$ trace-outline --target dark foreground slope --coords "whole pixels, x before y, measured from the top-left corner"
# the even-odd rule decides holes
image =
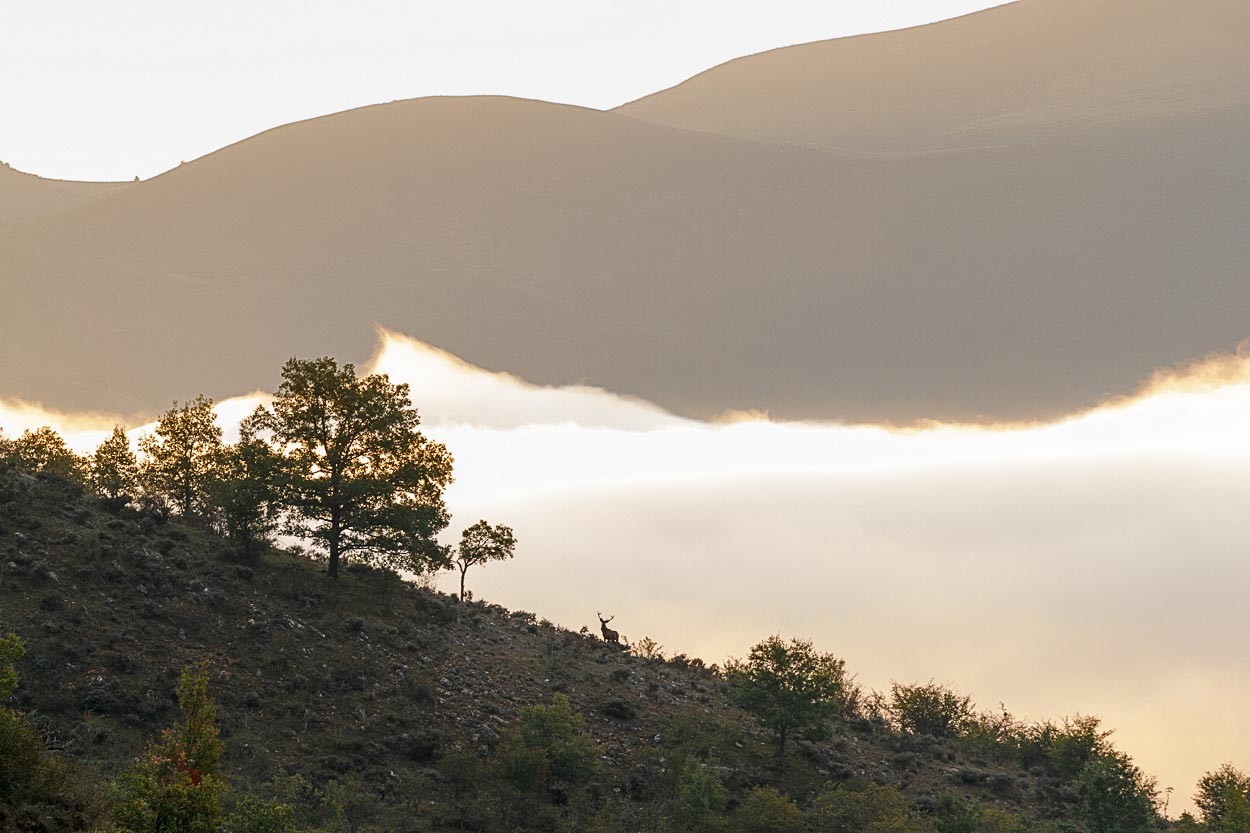
[[[226,764],[237,787],[261,785],[291,775],[304,776],[293,797],[311,809],[330,781],[359,783],[368,807],[365,827],[388,830],[501,829],[669,829],[683,775],[692,766],[725,784],[732,808],[755,786],[774,785],[806,809],[821,792],[876,783],[902,790],[921,824],[947,793],[1025,815],[1065,818],[1073,814],[1078,793],[1039,763],[1028,771],[1013,763],[998,763],[989,748],[897,732],[872,719],[840,720],[832,733],[799,741],[782,768],[773,758],[771,740],[749,716],[731,706],[725,678],[683,658],[665,662],[624,654],[591,637],[482,603],[461,606],[450,597],[406,586],[391,574],[356,569],[334,584],[310,560],[276,551],[249,565],[234,562],[221,541],[200,530],[135,515],[113,516],[73,485],[0,468],[0,632],[15,631],[28,643],[17,701],[95,777],[112,775],[139,751],[144,740],[176,718],[173,690],[180,668],[201,660],[209,662],[227,748]],[[551,782],[539,793],[521,797],[499,779],[498,745],[527,706],[549,703],[557,692],[567,695],[597,747],[598,771],[579,784]]]

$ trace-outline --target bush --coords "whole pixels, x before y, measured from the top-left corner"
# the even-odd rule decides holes
[[[931,681],[927,684],[907,685],[893,683],[891,687],[891,701],[888,707],[888,713],[897,727],[906,732],[947,738],[960,736],[972,725],[974,718],[973,703],[969,697],[960,695],[948,688]]]
[[[736,833],[801,833],[805,827],[803,814],[791,800],[772,787],[756,787],[749,791],[732,813],[730,829]]]
[[[730,660],[726,669],[738,704],[758,717],[762,723],[774,732],[778,743],[778,758],[784,757],[787,738],[794,730],[823,730],[830,719],[851,713],[858,698],[858,689],[846,675],[844,661],[829,654],[814,651],[811,641],[794,639],[787,643],[778,636],[772,636],[753,647],[746,661]]]
[[[826,833],[920,833],[923,827],[911,819],[911,804],[896,788],[868,782],[851,786],[840,785],[819,795],[814,802],[810,814],[814,829]]]
[[[1076,778],[1089,762],[1112,751],[1110,741],[1111,731],[1101,729],[1101,721],[1096,717],[1079,715],[1073,718],[1065,718],[1060,727],[1048,722],[1037,725],[1028,733],[1024,741],[1026,763],[1043,762],[1052,773],[1068,780]]]
[[[164,731],[159,741],[150,745],[139,759],[113,783],[111,818],[117,833],[147,833],[151,831],[176,831],[180,833],[217,833],[221,819],[225,780],[218,770],[222,748],[216,725],[216,705],[207,694],[208,673],[206,664],[183,669],[178,689],[178,700],[183,720],[173,728]]]
[[[1092,759],[1084,766],[1076,781],[1076,786],[1080,799],[1078,814],[1091,829],[1103,833],[1138,833],[1153,829],[1156,816],[1156,788],[1153,779],[1146,777],[1127,755],[1113,750]]]
[[[567,696],[558,693],[553,696],[551,705],[526,707],[523,711],[519,724],[503,735],[498,755],[498,763],[502,777],[520,791],[531,791],[553,779],[578,784],[586,782],[596,772],[598,765],[598,752],[594,741],[585,734],[583,717],[573,710]]]
[[[709,833],[724,829],[725,820],[722,814],[729,797],[728,793],[715,773],[693,758],[687,758],[679,773],[673,805],[672,814],[676,829],[690,833]]]
[[[264,799],[249,794],[240,799],[226,819],[223,828],[223,833],[293,833],[296,829],[293,810],[289,805],[277,801]]]

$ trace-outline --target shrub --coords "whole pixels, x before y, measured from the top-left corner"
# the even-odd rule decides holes
[[[753,647],[746,661],[730,660],[726,669],[738,704],[758,717],[763,724],[773,731],[777,739],[779,758],[784,756],[787,738],[792,731],[806,729],[823,729],[830,719],[850,713],[857,698],[858,691],[846,674],[844,661],[814,650],[810,640],[792,639],[787,643],[778,636],[772,636]]]
[[[665,658],[663,651],[663,646],[651,638],[644,636],[635,643],[630,649],[634,655],[644,659],[663,661]]]
[[[293,810],[289,805],[275,800],[266,800],[250,794],[240,799],[225,820],[222,833],[293,833],[296,829]]]
[[[921,833],[921,825],[911,819],[911,804],[896,788],[869,782],[850,786],[840,785],[819,795],[814,802],[810,814],[814,829],[826,833]]]
[[[690,833],[710,833],[724,828],[725,820],[722,814],[729,796],[716,774],[692,757],[687,758],[678,775],[672,813],[676,829]]]
[[[896,726],[903,731],[937,737],[958,737],[972,724],[974,717],[973,703],[969,697],[961,695],[946,687],[931,681],[927,684],[907,685],[893,683],[891,687],[891,701],[888,707],[889,714]]]
[[[1113,751],[1109,739],[1112,732],[1101,728],[1100,720],[1096,717],[1078,715],[1072,718],[1065,718],[1060,726],[1049,722],[1037,724],[1024,732],[1020,740],[1021,761],[1026,765],[1042,764],[1053,774],[1070,781],[1077,777],[1089,761]]]
[[[1143,774],[1125,754],[1113,750],[1088,760],[1075,782],[1080,799],[1078,814],[1091,829],[1103,833],[1138,833],[1154,828],[1156,789],[1154,781]]]
[[[176,831],[180,833],[216,833],[220,825],[225,782],[218,769],[222,748],[216,725],[216,705],[207,694],[208,673],[206,664],[184,668],[178,688],[178,700],[183,719],[176,726],[163,732],[160,740],[150,746],[113,784],[111,818],[117,833],[147,833],[151,831]]]
[[[803,814],[791,800],[772,787],[755,787],[747,793],[732,813],[730,829],[736,833],[801,833],[805,827]]]
[[[549,778],[576,784],[586,782],[597,771],[598,755],[595,742],[584,733],[584,718],[573,710],[567,696],[556,693],[550,705],[524,708],[519,724],[503,735],[497,757],[502,777],[520,791],[531,791],[546,783]]]

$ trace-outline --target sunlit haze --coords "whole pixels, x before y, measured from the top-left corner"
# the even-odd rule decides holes
[[[889,3],[807,0],[783,3],[703,0],[679,3],[548,0],[538,3],[461,2],[439,3],[372,0],[347,7],[333,2],[226,2],[172,4],[147,0],[110,4],[72,1],[6,6],[0,68],[0,159],[21,170],[59,179],[118,180],[149,177],[276,125],[374,103],[433,95],[506,94],[605,109],[674,84],[713,65],[744,55],[790,44],[921,24],[1001,4],[1001,0],[904,0]]]

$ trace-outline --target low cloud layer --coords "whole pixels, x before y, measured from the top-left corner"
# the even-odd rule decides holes
[[[844,657],[868,687],[932,678],[958,686],[987,708],[1002,701],[1016,714],[1033,718],[1097,712],[1116,728],[1120,744],[1177,794],[1171,807],[1181,807],[1199,773],[1229,759],[1250,767],[1250,666],[1244,656],[1244,595],[1250,583],[1250,431],[1250,364],[1236,356],[1156,378],[1142,396],[1054,424],[998,429],[940,426],[901,432],[876,427],[746,422],[713,425],[676,418],[650,405],[589,388],[540,389],[508,375],[487,373],[404,337],[387,333],[372,367],[409,384],[431,435],[449,445],[457,460],[457,479],[447,495],[458,528],[482,517],[517,528],[518,559],[468,575],[476,595],[574,627],[595,625],[595,610],[611,611],[624,635],[655,638],[669,649],[720,661],[771,632],[806,636]],[[53,424],[86,451],[112,423],[98,414],[70,418],[0,401],[0,423],[10,435],[33,425]],[[222,403],[222,423],[231,426],[263,396],[259,394]]]

